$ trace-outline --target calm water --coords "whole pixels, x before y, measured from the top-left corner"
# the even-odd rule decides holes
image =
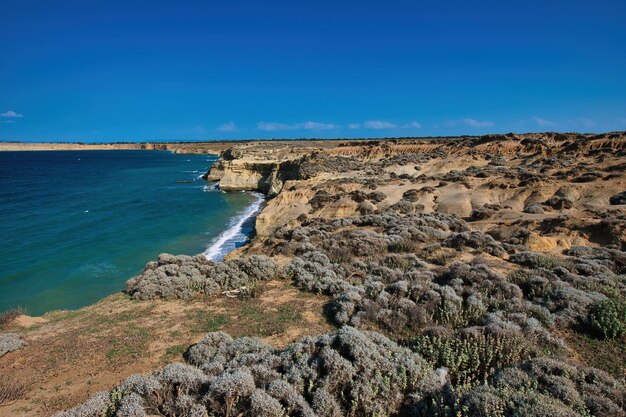
[[[217,238],[234,224],[242,222],[236,215],[247,211],[259,198],[245,193],[224,193],[213,189],[199,178],[216,158],[205,155],[178,155],[163,151],[60,151],[56,152],[0,152],[0,311],[17,306],[25,308],[28,313],[37,315],[53,309],[68,309],[81,307],[122,289],[126,280],[141,271],[147,261],[155,259],[159,253],[196,254],[205,251],[217,240],[236,247],[233,239],[242,238],[240,233],[228,233],[228,239]]]

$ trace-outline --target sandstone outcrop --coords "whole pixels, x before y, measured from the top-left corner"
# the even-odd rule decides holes
[[[473,216],[483,228],[503,220],[523,219],[532,214],[535,223],[562,212],[576,217],[593,215],[588,210],[599,210],[622,201],[626,152],[626,135],[622,132],[597,135],[544,133],[519,135],[513,134],[463,138],[342,141],[279,142],[238,144],[222,151],[221,157],[204,177],[210,181],[219,181],[219,189],[258,191],[271,198],[257,219],[257,233],[265,235],[277,227],[294,221],[301,215],[326,218],[349,217],[358,212],[376,212],[390,207],[405,212],[433,212],[453,214],[466,218]],[[355,192],[384,194],[384,201],[375,201],[347,196]],[[590,238],[579,233],[578,237],[564,236],[554,241],[564,242]]]

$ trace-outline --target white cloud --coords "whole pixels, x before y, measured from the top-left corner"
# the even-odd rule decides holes
[[[556,123],[550,120],[545,119],[535,116],[533,116],[532,119],[536,124],[542,127],[549,127],[554,126],[557,124]]]
[[[372,121],[368,121],[364,123],[364,127],[368,129],[389,129],[397,127],[395,124],[385,121],[374,120]]]
[[[418,122],[415,121],[408,123],[402,126],[404,128],[408,128],[419,129],[423,126]]]
[[[371,129],[394,129],[398,128],[405,129],[419,129],[423,127],[418,121],[414,121],[400,125],[389,121],[371,120],[366,122],[362,124],[358,123],[351,123],[346,126],[350,129],[358,129],[362,128]]]
[[[257,123],[257,129],[264,131],[274,131],[297,130],[326,130],[337,129],[341,126],[331,123],[323,123],[311,121],[307,121],[307,122],[295,124],[288,124],[273,122],[261,122]]]
[[[14,112],[16,111],[9,110],[9,111],[2,113],[0,113],[0,117],[15,118],[22,118],[23,116],[24,115]]]
[[[490,127],[494,125],[494,123],[493,122],[488,120],[482,121],[477,120],[472,118],[465,118],[460,121],[466,125],[477,128]]]
[[[295,128],[294,127],[290,125],[281,123],[271,122],[261,122],[257,123],[257,130],[268,131],[273,131],[292,130]]]
[[[16,122],[13,120],[0,120],[0,123],[7,124],[13,124]]]
[[[295,125],[295,127],[299,129],[312,130],[323,130],[336,129],[340,127],[340,126],[330,123],[322,123],[310,121],[308,121],[302,124]]]
[[[312,121],[308,121],[303,123],[289,124],[274,122],[266,122],[262,121],[257,123],[257,130],[274,132],[272,131],[305,130],[330,130],[341,129],[342,125],[331,123],[325,123]],[[377,130],[388,129],[418,129],[423,126],[417,121],[413,121],[400,125],[389,121],[377,120],[371,120],[363,123],[350,123],[344,126],[352,130],[361,128]],[[219,130],[225,131],[225,129],[235,125],[231,122],[221,126]]]
[[[231,121],[232,122],[225,123],[218,127],[217,130],[217,131],[224,132],[233,132],[238,131],[238,128],[235,123]]]

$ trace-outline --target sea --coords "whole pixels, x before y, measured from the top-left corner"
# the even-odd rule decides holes
[[[201,254],[212,260],[219,260],[228,252],[245,243],[254,229],[254,217],[262,203],[261,195],[244,192],[223,192],[200,178],[218,157],[207,155],[176,154],[165,151],[119,150],[115,151],[64,151],[0,152],[0,312],[11,308],[20,307],[31,315],[40,315],[52,310],[80,308],[124,289],[126,280],[141,272],[147,261],[155,260],[160,253],[196,255]]]

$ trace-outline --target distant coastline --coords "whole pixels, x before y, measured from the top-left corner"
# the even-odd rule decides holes
[[[360,139],[252,139],[248,140],[232,140],[196,142],[186,141],[154,142],[121,142],[99,143],[71,142],[20,142],[14,141],[0,142],[0,152],[7,151],[13,152],[18,151],[88,151],[101,150],[105,151],[116,150],[164,150],[176,153],[205,154],[219,155],[225,150],[234,146],[244,146],[259,142],[270,142],[274,145],[286,143],[295,144],[321,145],[328,146],[342,142],[347,142]]]
[[[342,144],[357,144],[365,142],[399,142],[419,140],[435,141],[438,143],[453,140],[461,141],[474,139],[491,140],[529,136],[557,135],[562,137],[566,133],[546,132],[504,133],[496,133],[481,135],[423,136],[389,137],[370,137],[348,138],[343,137],[329,138],[248,138],[225,140],[181,141],[155,141],[133,142],[128,141],[106,142],[35,142],[13,141],[0,141],[0,152],[7,151],[52,151],[83,150],[166,150],[178,153],[200,153],[220,155],[222,151],[232,147],[242,148],[259,143],[266,142],[273,147],[283,144],[295,145],[296,147],[311,146],[319,146],[323,148],[333,147]],[[567,133],[579,139],[621,135],[626,131],[619,130],[602,133],[585,133],[571,132]]]
[[[218,154],[229,145],[223,142],[207,143],[182,143],[170,142],[156,143],[152,142],[132,143],[83,143],[79,142],[75,143],[59,143],[49,142],[45,143],[11,142],[0,142],[0,152],[5,151],[78,151],[109,150],[167,150],[179,153],[197,153]]]

